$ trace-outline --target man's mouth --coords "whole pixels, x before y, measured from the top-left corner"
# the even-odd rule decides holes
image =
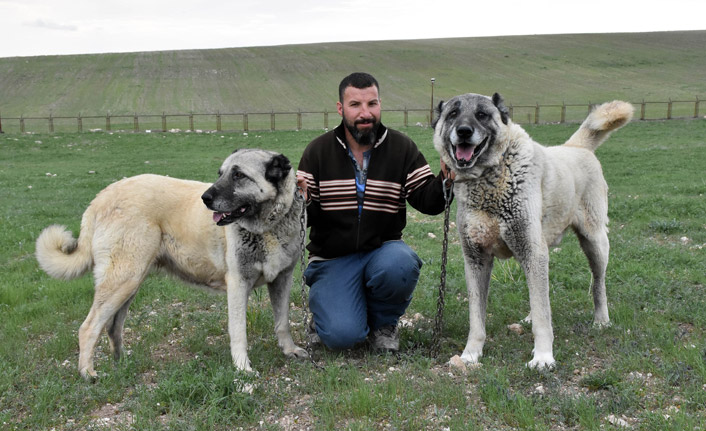
[[[249,206],[245,205],[232,212],[213,212],[213,221],[219,226],[223,226],[232,223],[247,213]]]
[[[359,120],[355,122],[356,127],[357,126],[370,127],[374,125],[374,121],[371,119],[367,119],[365,120]]]
[[[467,167],[473,165],[477,159],[479,154],[482,152],[486,145],[488,138],[486,137],[479,145],[475,145],[465,142],[455,145],[451,145],[455,159],[459,167]]]

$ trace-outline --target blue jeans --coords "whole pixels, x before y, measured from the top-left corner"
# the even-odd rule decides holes
[[[412,249],[401,241],[387,241],[378,249],[368,252],[357,253],[325,261],[315,261],[309,264],[305,272],[306,282],[310,286],[309,306],[313,316],[317,333],[324,344],[329,348],[338,350],[350,348],[366,339],[369,332],[388,325],[396,325],[411,301],[413,292],[419,277],[422,261]]]

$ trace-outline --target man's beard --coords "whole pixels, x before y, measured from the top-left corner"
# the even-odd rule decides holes
[[[375,144],[380,123],[374,118],[369,120],[359,120],[351,124],[350,122],[344,120],[344,123],[354,140],[361,146],[370,146]],[[362,131],[357,128],[357,124],[374,124],[369,130]]]

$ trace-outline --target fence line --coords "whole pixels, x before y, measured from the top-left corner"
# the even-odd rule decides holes
[[[84,115],[80,113],[76,116],[20,117],[0,117],[0,133],[37,133],[42,127],[50,133],[75,131],[83,133],[85,128],[90,131],[105,131],[162,132],[187,130],[193,132],[205,130],[221,132],[238,132],[288,130],[316,130],[329,128],[329,111],[307,111],[285,112],[273,110],[269,112],[213,113],[142,114],[122,115]],[[580,123],[596,104],[589,101],[585,104],[557,104],[509,105],[510,116],[517,124]],[[700,100],[698,96],[693,100],[643,101],[633,104],[639,106],[639,120],[669,120],[679,118],[698,118],[700,114]],[[386,124],[393,127],[428,126],[431,122],[429,109],[424,108],[414,109],[400,109],[384,110]]]

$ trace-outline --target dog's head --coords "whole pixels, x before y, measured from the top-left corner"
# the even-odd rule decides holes
[[[441,102],[437,109],[437,117],[434,123],[434,145],[445,164],[455,172],[458,179],[469,179],[478,177],[486,167],[497,165],[508,144],[504,137],[510,119],[508,110],[505,106],[502,98],[497,92],[491,97],[471,93],[457,96],[446,102]]]
[[[213,219],[218,225],[223,226],[236,222],[248,230],[255,231],[263,231],[273,218],[288,211],[293,201],[296,186],[295,175],[290,162],[284,155],[269,151],[254,149],[241,149],[234,152],[224,161],[219,170],[217,180],[202,196],[203,203],[214,212]]]

